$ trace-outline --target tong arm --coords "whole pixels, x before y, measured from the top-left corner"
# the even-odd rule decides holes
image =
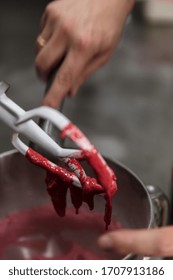
[[[25,156],[26,156],[27,152],[29,149],[29,148],[26,144],[22,142],[18,136],[18,133],[14,133],[12,137],[12,143],[13,145],[19,152]],[[74,174],[70,174],[70,177],[72,181],[72,184],[77,187],[82,187],[79,179],[78,176],[75,175],[75,172]],[[55,164],[49,160],[49,161],[46,159],[52,167],[53,169],[55,165]],[[68,172],[66,172],[66,176],[69,177]]]
[[[27,137],[27,139],[28,139],[42,148],[48,152],[51,156],[55,158],[58,157],[80,157],[81,153],[81,151],[76,149],[64,149],[62,148],[49,136],[32,120],[29,120],[20,124],[21,125],[16,125],[17,120],[19,119],[26,114],[26,112],[14,102],[9,98],[7,97],[5,93],[9,87],[6,83],[2,82],[0,82],[0,119],[6,124],[13,130],[18,133],[20,133]]]
[[[34,117],[39,117],[45,119],[49,121],[56,127],[61,131],[66,126],[70,123],[70,120],[60,112],[49,107],[45,106],[41,106],[41,107],[36,108],[28,111],[24,114],[20,116],[19,117],[15,124],[15,125],[19,125],[33,118]]]

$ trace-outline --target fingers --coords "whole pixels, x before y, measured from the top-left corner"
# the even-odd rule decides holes
[[[110,250],[115,250],[120,253],[126,255],[130,253],[138,254],[139,255],[163,257],[168,257],[173,256],[173,227],[162,227],[164,228],[145,230],[120,230],[113,232],[111,232],[101,236],[98,241],[98,245],[103,249]]]
[[[106,63],[109,59],[111,54],[111,52],[106,52],[102,54],[101,54],[97,57],[91,59],[83,70],[83,71],[80,75],[73,88],[70,92],[70,96],[75,96],[77,92],[80,87],[87,79],[93,73],[99,68],[106,64]]]
[[[46,80],[48,75],[50,72],[58,63],[64,55],[66,48],[66,44],[64,40],[59,36],[52,36],[42,49],[37,55],[35,60],[35,64],[37,72],[40,78],[44,81]],[[57,41],[61,41],[61,44],[57,43]]]
[[[83,52],[80,52],[76,49],[72,49],[67,54],[56,76],[55,77],[52,85],[48,92],[43,101],[43,104],[49,106],[53,107],[57,107],[61,102],[63,100],[64,96],[68,94],[70,95],[70,92],[74,86],[75,82],[80,75],[88,61],[89,53],[84,54]]]
[[[42,50],[42,49],[46,44],[50,38],[52,34],[52,25],[50,21],[45,17],[47,16],[43,16],[41,22],[41,31],[38,37],[37,36],[36,45],[36,54],[38,54],[38,52]]]
[[[52,86],[48,93],[43,101],[43,104],[49,106],[54,107],[58,106],[61,102],[65,95],[75,96],[79,88],[88,77],[89,76],[98,68],[105,64],[109,58],[109,54],[105,53],[94,59],[88,60],[90,56],[90,54],[84,56],[83,54],[79,55],[79,53],[76,49],[76,51],[72,51],[68,58],[65,59],[62,66],[59,70]],[[49,62],[50,68],[53,64],[53,61],[55,61],[55,57],[50,57]]]

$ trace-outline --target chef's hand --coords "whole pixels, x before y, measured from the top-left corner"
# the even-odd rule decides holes
[[[35,64],[39,76],[42,80],[46,80],[50,72],[63,57],[64,59],[60,69],[51,87],[43,101],[44,105],[55,107],[59,105],[65,95],[74,96],[80,86],[86,79],[86,78],[98,68],[105,64],[110,57],[119,40],[127,17],[133,5],[135,0],[68,0],[60,0],[58,1],[52,1],[45,9],[41,22],[41,31],[37,39],[37,51]]]
[[[108,250],[117,250],[115,251],[121,253],[125,255],[132,253],[139,255],[147,256],[168,257],[173,256],[173,226],[164,227],[155,229],[143,230],[119,230],[105,234],[100,237],[98,241],[99,246],[103,249]]]

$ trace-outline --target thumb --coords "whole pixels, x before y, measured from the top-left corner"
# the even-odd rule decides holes
[[[159,257],[160,256],[164,257],[173,256],[173,226],[168,226],[166,227],[153,229],[131,230],[119,230],[107,233],[101,236],[98,240],[98,245],[103,249],[115,250],[119,253],[124,254],[134,253],[135,254],[149,256],[155,256]]]

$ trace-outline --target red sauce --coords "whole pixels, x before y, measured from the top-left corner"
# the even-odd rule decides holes
[[[111,199],[117,190],[116,179],[116,177],[112,169],[108,166],[104,160],[100,155],[96,149],[90,142],[86,137],[74,124],[70,123],[64,128],[64,129],[61,133],[61,137],[63,138],[67,137],[74,141],[83,151],[83,158],[85,158],[91,166],[95,172],[98,182],[103,188],[104,189],[106,202],[105,209],[105,214],[104,219],[106,224],[106,228],[107,228],[111,221],[112,205],[112,201]],[[90,184],[89,188],[93,188]]]
[[[91,210],[94,208],[94,204],[93,200],[95,195],[103,192],[103,188],[98,184],[95,178],[91,178],[88,176],[83,176],[83,172],[80,172],[81,178],[82,188],[77,187],[72,185],[73,180],[72,177],[72,173],[61,167],[52,163],[44,157],[30,148],[29,148],[26,154],[26,156],[30,161],[36,165],[41,167],[47,171],[46,180],[47,188],[48,192],[51,197],[54,207],[58,215],[62,217],[65,215],[66,205],[66,198],[68,188],[71,194],[71,199],[73,204],[76,209],[76,213],[78,213],[78,210],[82,204],[83,201],[86,202]]]
[[[96,149],[79,129],[71,123],[65,127],[61,134],[62,138],[68,137],[74,141],[80,148],[83,152],[83,157],[89,164],[93,169],[96,175],[96,179],[85,175],[81,166],[77,161],[73,158],[68,159],[68,163],[72,163],[79,172],[78,176],[81,184],[83,188],[78,188],[72,185],[73,180],[72,176],[73,172],[70,172],[60,166],[54,165],[49,161],[45,158],[30,148],[28,150],[26,156],[31,162],[43,168],[47,171],[46,181],[47,187],[48,192],[51,197],[54,207],[59,216],[65,216],[66,204],[66,198],[68,189],[70,190],[71,200],[75,208],[77,214],[79,209],[82,204],[82,202],[86,202],[92,211],[94,207],[94,196],[97,194],[103,193],[106,201],[105,210],[104,220],[106,224],[106,230],[111,222],[112,206],[112,197],[115,193],[117,189],[116,182],[116,178],[114,172],[109,167],[104,160],[99,154]]]
[[[97,239],[99,235],[103,233],[103,223],[102,214],[97,212],[90,212],[83,209],[81,210],[80,215],[76,215],[72,209],[68,209],[66,215],[63,219],[57,216],[53,210],[51,205],[44,205],[39,207],[27,210],[23,210],[19,212],[10,213],[8,216],[0,220],[0,259],[48,259],[74,260],[81,259],[85,260],[108,259],[113,257],[102,251],[97,247]],[[119,222],[113,221],[110,226],[110,230],[114,230],[120,228]],[[123,257],[115,253],[113,259],[119,259]]]

